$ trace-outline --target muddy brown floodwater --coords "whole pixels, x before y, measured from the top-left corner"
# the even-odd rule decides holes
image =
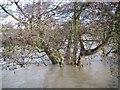
[[[51,64],[47,66],[42,65],[40,66],[32,65],[26,68],[17,69],[15,73],[15,75],[12,71],[8,71],[4,70],[2,72],[2,88],[117,88],[118,86],[118,80],[115,76],[111,75],[109,65],[105,64],[104,62],[98,61],[93,61],[91,65],[87,65],[87,64],[83,67],[79,69],[79,68],[75,66],[65,65],[64,68],[60,68],[59,65],[51,65]]]

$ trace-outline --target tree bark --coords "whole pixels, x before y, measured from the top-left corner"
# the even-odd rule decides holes
[[[67,64],[70,64],[70,56],[71,58],[70,53],[71,41],[71,34],[68,38],[68,42],[66,52],[65,59]]]
[[[79,59],[77,63],[77,65],[80,65],[81,59],[81,57],[86,56],[92,55],[99,51],[100,49],[101,51],[101,48],[105,46],[109,40],[109,39],[111,36],[111,31],[108,31],[106,38],[102,41],[102,43],[95,48],[93,49],[86,50],[84,47],[83,42],[80,36],[80,39],[81,51],[79,55]]]
[[[74,4],[74,15],[72,25],[73,23],[72,27],[73,31],[73,35],[74,39],[73,37],[74,42],[73,40],[74,46],[73,51],[72,64],[75,65],[76,65],[77,56],[78,46],[78,29],[79,31],[78,24],[79,20],[78,13],[78,3],[76,1]]]

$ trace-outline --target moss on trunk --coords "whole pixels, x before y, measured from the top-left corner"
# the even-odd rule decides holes
[[[74,39],[73,37],[74,42],[73,40],[74,45],[73,54],[72,60],[72,64],[75,65],[76,63],[77,58],[78,44],[78,30],[79,32],[78,24],[79,20],[78,13],[78,3],[76,2],[74,2],[74,15],[72,25],[72,30],[73,28],[72,32],[73,30],[73,35]]]

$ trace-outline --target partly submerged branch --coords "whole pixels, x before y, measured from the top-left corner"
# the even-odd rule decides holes
[[[100,45],[93,49],[85,50],[84,53],[86,56],[89,55],[90,55],[94,54],[98,51],[104,46],[108,43],[109,39],[111,36],[111,31],[109,31],[106,38],[104,39]]]

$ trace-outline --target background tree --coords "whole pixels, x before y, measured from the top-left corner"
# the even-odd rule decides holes
[[[10,4],[0,4],[1,9],[16,20],[18,21],[18,25],[17,29],[12,29],[12,34],[4,32],[4,38],[2,43],[4,48],[3,53],[4,61],[7,57],[8,61],[18,63],[22,67],[25,63],[26,65],[24,57],[25,58],[27,57],[32,59],[37,57],[40,58],[46,55],[47,55],[52,62],[53,64],[57,64],[59,61],[60,63],[64,60],[64,58],[67,63],[68,64],[77,65],[81,65],[81,61],[84,60],[84,57],[92,55],[96,53],[100,50],[102,49],[104,53],[105,54],[109,54],[112,50],[105,52],[104,47],[109,46],[111,45],[112,47],[116,46],[112,44],[115,42],[115,37],[118,33],[119,26],[117,26],[119,21],[117,21],[114,19],[119,17],[117,8],[119,7],[119,3],[112,3],[108,2],[104,3],[99,3],[95,2],[89,3],[85,2],[85,3],[78,2],[62,3],[61,2],[56,5],[54,3],[50,2],[35,1],[26,3],[22,3],[19,1],[13,1],[9,0],[8,3]],[[11,12],[5,7],[7,6],[8,7],[12,5],[16,5],[17,10],[13,12],[12,10]],[[14,53],[16,55],[17,51],[21,55],[14,57],[13,58]],[[45,54],[45,55],[40,56],[39,57],[40,53]],[[46,65],[43,59],[42,60],[45,65]],[[11,58],[14,61],[10,61]],[[13,14],[17,13],[17,15]],[[20,29],[23,28],[24,26],[24,29]],[[24,54],[27,53],[26,55]]]

